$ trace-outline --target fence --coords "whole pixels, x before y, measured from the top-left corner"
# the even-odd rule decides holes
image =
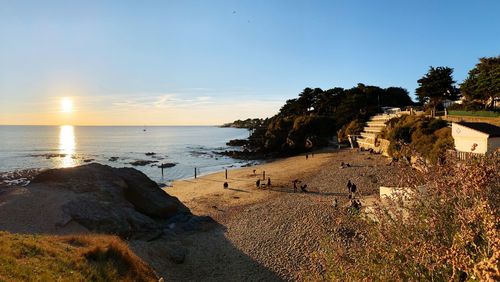
[[[481,158],[484,157],[484,154],[470,152],[466,152],[453,150],[448,150],[447,152],[449,156],[455,157],[461,160],[465,160]]]

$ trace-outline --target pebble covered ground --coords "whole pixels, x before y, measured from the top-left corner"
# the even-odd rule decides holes
[[[336,221],[338,213],[348,204],[347,181],[350,180],[356,184],[359,192],[358,197],[375,196],[379,194],[379,186],[394,186],[401,182],[400,171],[405,170],[412,170],[408,167],[390,165],[390,160],[379,155],[348,150],[342,150],[328,155],[330,159],[316,171],[298,175],[290,175],[289,179],[273,179],[273,189],[254,192],[269,194],[257,202],[243,205],[231,205],[225,206],[223,202],[217,202],[217,207],[208,213],[221,225],[213,230],[186,237],[180,241],[187,250],[186,262],[176,265],[166,262],[152,260],[159,272],[168,280],[183,281],[302,281],[301,274],[318,267],[313,258],[313,253],[321,247],[322,242],[337,228]],[[293,179],[301,180],[300,185],[307,184],[309,193],[293,193]],[[334,197],[338,199],[338,208],[333,207]],[[341,162],[350,164],[341,168]]]
[[[356,184],[362,196],[379,194],[379,186],[389,186],[398,185],[400,181],[399,172],[402,168],[388,165],[390,161],[380,156],[367,153],[352,153],[347,151],[332,156],[331,163],[316,173],[305,177],[302,183],[307,183],[310,193],[292,193],[292,187],[286,192],[276,192],[278,195],[260,203],[245,207],[239,207],[227,212],[225,216],[220,218],[220,222],[227,228],[226,235],[230,241],[246,254],[262,265],[276,273],[281,279],[294,281],[298,279],[301,270],[317,267],[312,259],[311,254],[320,248],[322,241],[331,234],[336,225],[336,214],[348,200],[346,184],[348,180]],[[338,209],[333,207],[333,199],[338,198],[339,204]],[[351,167],[340,168],[341,161],[349,163]]]

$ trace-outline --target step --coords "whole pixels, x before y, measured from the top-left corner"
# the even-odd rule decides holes
[[[368,121],[367,124],[368,126],[373,127],[384,127],[386,126],[385,121]]]
[[[362,132],[361,135],[363,137],[369,139],[367,138],[375,139],[377,135],[376,133]]]
[[[386,127],[384,126],[367,126],[369,127],[364,127],[364,132],[372,132],[379,133]]]
[[[357,139],[358,144],[359,142],[373,144],[375,143],[375,138],[373,138],[361,137]]]

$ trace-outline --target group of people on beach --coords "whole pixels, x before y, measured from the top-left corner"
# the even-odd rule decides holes
[[[296,179],[292,181],[294,192],[294,193],[297,192],[298,186],[297,188],[297,184],[301,183],[302,182],[298,179]],[[307,184],[304,183],[304,184],[300,186],[301,191],[305,193],[309,192],[307,190]]]
[[[265,185],[265,187],[268,187],[266,188],[270,189],[272,184],[271,183],[271,179],[269,176],[267,180],[267,185],[263,184],[265,183],[262,183],[260,178],[256,181],[256,185],[257,189],[260,189],[261,187],[261,185]]]

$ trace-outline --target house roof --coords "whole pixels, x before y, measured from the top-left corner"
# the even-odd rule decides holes
[[[488,123],[476,122],[459,122],[457,123],[461,125],[484,133],[489,135],[491,137],[500,137],[500,127]]]

